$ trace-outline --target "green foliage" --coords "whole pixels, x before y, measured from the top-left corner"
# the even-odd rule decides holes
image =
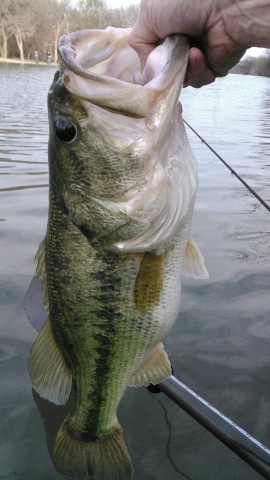
[[[76,3],[72,0],[0,0],[0,56],[7,57],[33,58],[36,49],[39,53],[40,60],[45,60],[47,51],[51,52],[53,60],[57,61],[57,44],[60,36],[69,32],[82,29],[97,28],[103,29],[110,25],[116,27],[131,27],[134,23],[136,19],[138,11],[138,6],[133,5],[125,8],[117,9],[112,9],[108,7],[105,0],[80,0]]]

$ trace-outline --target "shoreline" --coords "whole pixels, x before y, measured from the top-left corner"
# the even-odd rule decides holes
[[[53,62],[49,64],[48,63],[44,61],[39,61],[37,64],[34,60],[30,60],[24,59],[26,60],[22,61],[18,58],[6,58],[0,57],[0,63],[9,63],[13,64],[30,65],[37,65],[46,66],[51,67],[49,66],[57,67],[58,64]]]

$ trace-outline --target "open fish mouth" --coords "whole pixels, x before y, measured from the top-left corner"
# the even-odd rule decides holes
[[[135,117],[145,117],[149,112],[150,103],[154,103],[159,92],[168,86],[172,82],[175,75],[184,74],[186,69],[188,40],[184,37],[175,35],[167,38],[149,57],[142,73],[138,54],[128,45],[128,36],[130,29],[120,29],[109,27],[104,30],[88,30],[76,32],[61,37],[58,48],[63,75],[64,84],[69,91],[82,99],[99,106],[110,108]],[[177,64],[185,56],[185,60]]]

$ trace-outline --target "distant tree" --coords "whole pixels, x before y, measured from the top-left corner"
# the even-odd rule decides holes
[[[25,11],[22,15],[17,15],[13,17],[14,22],[15,22],[12,29],[12,32],[14,36],[19,50],[20,56],[21,61],[24,61],[24,45],[27,39],[33,35],[34,31],[34,27],[31,22],[31,14],[29,11]]]
[[[80,13],[79,24],[78,29],[86,29],[105,28],[108,24],[108,10],[106,2],[103,0],[80,0],[78,3],[78,9]]]
[[[123,7],[115,9],[111,9],[110,14],[110,25],[116,27],[124,28],[131,27],[133,26],[137,17],[139,9],[139,5],[131,5],[127,7]]]
[[[53,40],[54,62],[57,63],[57,50],[59,39],[59,37],[65,33],[68,33],[69,27],[68,28],[69,5],[69,0],[63,0],[59,1],[57,0],[51,0],[51,11],[49,17],[49,22],[50,22],[53,34]]]
[[[133,5],[116,9],[109,9],[105,0],[80,0],[75,4],[73,0],[0,0],[0,55],[4,57],[11,56],[19,56],[23,60],[26,58],[33,58],[35,50],[38,50],[41,59],[45,57],[48,49],[53,56],[54,61],[57,62],[57,47],[60,36],[71,31],[83,29],[103,29],[110,25],[116,27],[129,27],[133,25],[136,19],[138,11],[138,5]]]
[[[33,34],[35,30],[35,26],[32,21],[31,4],[32,0],[10,0],[9,6],[9,10],[11,25],[11,31],[15,38],[19,52],[21,61],[24,61],[24,47],[26,42]]]
[[[70,14],[71,10],[69,4],[71,3],[67,0],[57,1],[59,0],[33,0],[32,18],[35,25],[35,32],[28,45],[29,56],[33,57],[35,49],[39,51],[41,56],[45,59],[47,50],[51,52],[54,62],[57,62],[57,46],[59,38],[62,34],[67,33],[69,28]]]
[[[254,74],[257,75],[266,76],[270,76],[270,67],[269,56],[264,55],[255,59],[255,63]]]
[[[33,58],[36,49],[39,53],[40,59],[45,59],[45,53],[48,48],[48,41],[51,37],[52,33],[50,33],[50,27],[48,24],[48,17],[50,10],[48,7],[48,0],[33,0],[31,12],[32,12],[32,22],[35,27],[35,30],[31,38],[26,42],[25,46],[27,53],[27,58]]]
[[[80,10],[88,9],[93,11],[100,10],[100,11],[108,9],[107,8],[107,4],[105,0],[79,0],[78,4]]]
[[[259,57],[246,56],[232,69],[232,73],[238,73],[248,75],[266,76],[269,77],[270,75],[270,50],[265,49]]]
[[[108,26],[119,27],[130,27],[134,24],[138,14],[139,6],[137,5],[132,5],[125,7],[115,9],[109,8],[104,0],[80,0],[77,9],[72,11],[71,19],[71,23],[70,23],[72,30],[89,29],[103,29]]]
[[[13,29],[12,16],[10,10],[11,0],[1,0],[0,7],[0,56],[4,58],[7,58],[8,54],[8,41],[10,37],[11,37],[13,33]]]

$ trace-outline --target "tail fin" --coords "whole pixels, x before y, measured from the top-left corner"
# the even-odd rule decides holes
[[[120,425],[119,425],[109,434],[90,442],[76,438],[72,434],[69,430],[68,426],[64,423],[57,434],[56,439],[53,456],[53,460],[56,468],[63,476],[69,480],[131,480],[133,477],[133,471],[130,457]]]

